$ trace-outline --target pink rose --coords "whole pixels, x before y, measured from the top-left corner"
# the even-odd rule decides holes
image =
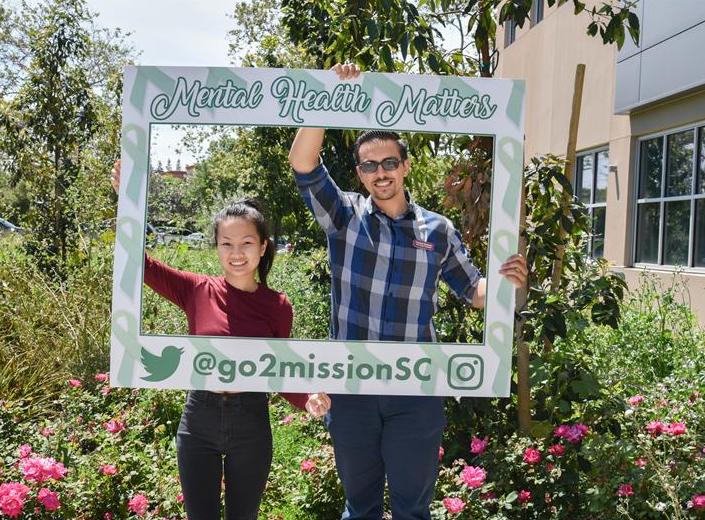
[[[557,427],[556,427],[554,431],[554,436],[561,438],[564,437],[570,426],[566,425],[561,425]]]
[[[642,395],[634,395],[628,399],[629,404],[633,407],[639,406],[645,399],[646,398]]]
[[[554,430],[554,436],[565,439],[572,444],[577,444],[581,442],[584,437],[589,431],[589,427],[580,423],[572,425],[561,425]]]
[[[480,438],[473,436],[471,440],[470,448],[470,452],[474,454],[479,455],[483,454],[488,444],[488,437]]]
[[[19,466],[26,480],[35,481],[39,483],[52,479],[55,480],[61,480],[67,472],[67,470],[62,463],[58,463],[52,458],[47,458],[32,457],[20,460]]]
[[[11,518],[17,518],[22,512],[26,497],[30,490],[30,488],[23,484],[19,483],[5,483],[0,485],[0,512],[5,515]]]
[[[667,430],[667,426],[663,422],[656,420],[657,421],[652,421],[647,424],[646,429],[651,435],[655,437],[663,433]]]
[[[444,455],[445,451],[443,447],[441,446],[439,447],[438,458],[439,463],[442,459]]]
[[[68,382],[69,386],[73,387],[74,388],[80,388],[82,385],[81,381],[77,379],[69,379]]]
[[[443,504],[447,511],[452,514],[456,514],[464,510],[465,504],[460,498],[453,498],[447,497],[443,499]]]
[[[30,458],[24,459],[19,462],[19,467],[25,479],[31,481],[43,482],[46,479],[43,474],[41,467],[37,462],[37,457]]]
[[[300,469],[303,472],[309,473],[314,471],[316,468],[316,463],[314,460],[310,459],[306,459],[301,462]]]
[[[624,484],[620,484],[617,491],[616,492],[616,496],[623,497],[628,497],[634,495],[633,486],[631,483],[626,483]]]
[[[552,444],[548,449],[549,454],[553,455],[555,457],[560,457],[564,455],[565,449],[563,445],[559,444]]]
[[[48,511],[54,511],[60,508],[61,504],[56,493],[51,491],[46,488],[41,488],[37,496],[38,500],[44,507]]]
[[[146,513],[149,506],[149,502],[145,496],[141,494],[135,494],[128,502],[128,509],[133,512],[139,516],[142,516]]]
[[[685,424],[681,422],[675,422],[670,424],[666,428],[666,433],[675,436],[683,435],[687,432],[687,428]]]
[[[530,502],[532,498],[532,493],[528,490],[520,490],[518,494],[518,499],[519,503],[524,504]]]
[[[534,448],[530,447],[526,448],[523,454],[523,461],[526,463],[531,465],[539,463],[541,460],[541,455],[540,451]]]
[[[55,433],[53,429],[49,427],[44,427],[40,432],[41,435],[45,437],[48,437],[54,435],[54,433]]]
[[[698,510],[705,510],[705,495],[694,495],[691,500],[690,502],[692,508]]]
[[[643,458],[637,458],[634,462],[635,465],[641,468],[644,468],[647,464],[647,460]]]
[[[108,395],[108,394],[111,390],[110,386],[104,386],[100,388],[100,393],[104,396]]]
[[[282,425],[287,425],[291,423],[294,419],[296,417],[292,414],[289,414],[278,423]]]
[[[565,439],[569,442],[573,444],[577,444],[581,442],[584,436],[589,432],[589,428],[585,425],[581,424],[576,424],[571,426],[565,436]]]
[[[555,467],[554,464],[550,463],[547,463],[546,468],[548,472],[551,472],[554,468]]]
[[[108,476],[112,476],[118,473],[118,470],[116,466],[109,464],[103,464],[105,465],[101,465],[100,470],[102,474]]]
[[[183,493],[179,493],[176,497],[176,501],[179,503],[183,503],[184,501],[184,497]]]
[[[113,520],[113,514],[110,512],[106,512],[103,516],[103,520]]]
[[[125,429],[125,424],[117,420],[111,420],[104,424],[104,428],[111,434],[116,434]]]
[[[471,466],[465,466],[461,473],[460,477],[462,481],[467,487],[472,488],[477,488],[481,487],[484,483],[486,479],[486,472],[483,468],[479,467]]]
[[[31,446],[27,444],[24,444],[19,447],[19,457],[23,459],[28,457],[32,454],[32,450]]]
[[[98,382],[106,382],[109,378],[109,374],[107,373],[99,373],[95,375],[95,381]]]

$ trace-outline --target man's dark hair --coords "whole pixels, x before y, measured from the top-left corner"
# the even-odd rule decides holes
[[[362,144],[372,141],[377,140],[383,141],[387,140],[394,141],[397,145],[399,149],[400,159],[403,161],[407,160],[408,156],[408,148],[406,142],[402,140],[396,132],[380,130],[368,130],[359,135],[354,144],[353,149],[353,154],[356,165],[360,163],[359,150]]]

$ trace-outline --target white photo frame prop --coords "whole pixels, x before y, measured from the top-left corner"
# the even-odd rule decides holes
[[[443,76],[365,73],[353,81],[340,81],[334,72],[294,69],[127,66],[124,76],[121,181],[116,229],[111,334],[111,386],[125,387],[200,389],[216,391],[313,392],[404,395],[509,396],[515,293],[513,286],[497,272],[503,261],[517,250],[523,162],[523,136],[525,85],[523,81]],[[486,135],[494,139],[484,344],[366,342],[196,336],[142,336],[140,328],[149,161],[150,125],[154,123],[345,128]]]

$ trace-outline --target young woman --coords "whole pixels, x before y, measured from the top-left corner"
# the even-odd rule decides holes
[[[267,287],[267,276],[272,265],[275,251],[269,236],[267,223],[258,204],[251,199],[229,204],[214,217],[213,230],[218,257],[223,271],[223,276],[212,276],[176,270],[155,259],[145,256],[144,281],[149,287],[181,308],[187,314],[190,335],[212,335],[285,338],[290,336],[293,316],[291,305],[285,295]],[[205,391],[190,391],[177,433],[177,459],[186,512],[189,520],[219,520],[221,516],[221,481],[224,485],[226,520],[256,520],[272,459],[272,439],[269,419],[267,394],[250,392],[232,393],[217,393]],[[289,401],[318,417],[326,414],[331,402],[325,394],[283,394]],[[120,180],[120,164],[118,160],[112,173],[111,181],[116,193]]]

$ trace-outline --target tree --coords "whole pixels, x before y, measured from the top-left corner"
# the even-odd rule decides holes
[[[3,11],[2,20],[22,19],[22,25],[11,27],[10,36],[16,47],[2,52],[13,57],[13,67],[4,66],[13,73],[2,76],[6,93],[16,86],[16,93],[1,106],[0,119],[1,132],[0,151],[6,158],[6,171],[12,186],[22,186],[28,196],[28,211],[22,220],[32,231],[26,242],[29,251],[35,255],[44,269],[61,273],[77,250],[83,216],[93,222],[109,214],[108,190],[96,188],[95,174],[108,171],[108,164],[117,157],[119,122],[117,110],[121,88],[119,73],[127,51],[122,51],[108,59],[109,49],[121,49],[120,41],[92,40],[91,24],[92,16],[86,9],[84,0],[52,0],[30,7],[24,4],[21,16],[14,18]],[[3,37],[7,40],[9,32],[3,31]]]
[[[464,75],[477,73],[485,77],[493,75],[492,62],[496,55],[495,40],[497,25],[510,20],[521,27],[529,19],[534,0],[428,0],[420,2],[401,0],[385,0],[338,2],[323,0],[282,0],[283,21],[293,42],[303,46],[316,60],[320,67],[326,68],[337,62],[355,61],[365,69],[391,72],[415,70]],[[635,42],[638,37],[639,21],[632,9],[636,2],[631,0],[603,1],[587,10],[584,1],[572,0],[576,14],[587,11],[591,18],[586,32],[592,36],[600,35],[604,43],[615,43],[621,48],[625,37],[625,27]],[[454,49],[444,49],[441,30],[449,26],[457,28],[461,45]],[[568,0],[546,0],[549,6],[565,4]]]

